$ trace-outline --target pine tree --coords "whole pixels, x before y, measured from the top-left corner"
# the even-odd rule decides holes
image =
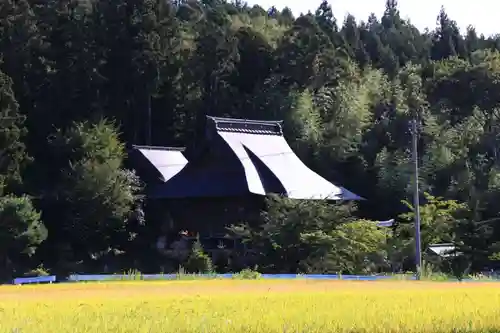
[[[6,193],[19,191],[22,180],[21,176],[23,168],[29,160],[26,153],[23,141],[27,129],[23,126],[24,118],[19,112],[19,106],[14,96],[12,88],[12,81],[5,73],[0,72],[0,196]]]

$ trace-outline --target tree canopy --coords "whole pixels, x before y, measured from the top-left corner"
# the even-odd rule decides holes
[[[142,186],[134,173],[126,168],[126,147],[132,144],[167,146],[187,146],[200,141],[205,115],[268,120],[285,120],[285,136],[302,160],[321,175],[368,199],[349,209],[321,202],[292,203],[274,197],[265,203],[257,226],[249,221],[235,221],[232,230],[254,246],[257,264],[269,271],[364,272],[393,269],[392,256],[407,269],[412,269],[410,224],[412,179],[410,119],[417,117],[420,121],[419,144],[420,182],[427,195],[422,195],[424,242],[455,242],[479,270],[492,265],[499,254],[500,225],[477,223],[499,217],[500,173],[500,36],[480,36],[472,26],[463,32],[442,7],[434,30],[420,31],[400,15],[396,0],[387,1],[385,11],[364,17],[336,17],[326,0],[314,11],[295,18],[289,9],[252,7],[240,1],[72,0],[5,0],[0,7],[0,238],[17,243],[15,248],[33,255],[29,262],[8,253],[9,261],[17,260],[28,269],[41,262],[54,271],[101,271],[103,265],[117,269],[142,268],[146,260],[151,270],[161,270],[163,259],[151,258],[162,225],[151,222],[164,214],[150,209],[143,218]],[[383,231],[373,221],[397,218],[394,228]],[[30,231],[47,227],[48,241],[39,244],[45,238]],[[194,219],[205,220],[201,211]],[[122,254],[126,261],[114,262]]]

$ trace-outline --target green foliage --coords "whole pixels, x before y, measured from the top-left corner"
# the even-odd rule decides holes
[[[268,210],[262,214],[263,222],[258,228],[252,228],[248,226],[232,226],[231,231],[251,243],[252,249],[258,253],[260,258],[259,265],[263,270],[281,273],[289,272],[296,273],[304,272],[311,273],[328,273],[347,272],[351,273],[370,272],[374,267],[370,267],[367,262],[383,265],[385,254],[385,248],[387,236],[386,232],[377,228],[375,223],[370,221],[356,221],[352,219],[351,214],[352,208],[348,206],[335,205],[319,201],[297,201],[275,197],[268,200]]]
[[[456,232],[462,217],[466,214],[468,208],[466,204],[457,202],[456,200],[445,200],[442,198],[433,196],[428,193],[424,193],[425,203],[420,206],[421,248],[425,252],[429,245],[443,243],[452,243],[456,242]],[[414,221],[415,215],[414,208],[408,201],[402,201],[410,211],[399,215],[399,222],[396,226],[394,236],[391,241],[393,248],[397,253],[397,261],[402,262],[413,261],[415,248],[414,237],[415,226]]]
[[[25,277],[35,277],[44,276],[48,276],[50,275],[50,271],[48,271],[42,264],[40,265],[34,269],[29,271],[24,274]]]
[[[1,272],[4,277],[23,270],[26,263],[26,259],[34,255],[38,247],[47,237],[47,231],[40,219],[40,213],[36,211],[30,199],[26,196],[20,197],[8,196],[0,197],[0,264],[2,268]]]
[[[12,85],[12,79],[0,71],[0,196],[11,190],[16,190],[18,185],[22,182],[21,173],[23,168],[29,160],[26,155],[25,146],[22,140],[26,134],[26,129],[24,126],[24,118],[19,111],[19,106],[15,98]]]
[[[369,272],[388,269],[382,240],[387,236],[391,258],[398,262],[411,259],[412,219],[401,199],[410,196],[413,175],[408,120],[417,115],[423,124],[418,138],[421,189],[447,199],[432,198],[422,206],[424,244],[445,241],[454,242],[463,254],[464,266],[475,272],[493,263],[494,254],[500,251],[499,225],[479,222],[498,217],[500,194],[500,51],[499,36],[483,37],[471,27],[462,35],[456,22],[442,9],[435,30],[422,33],[400,15],[396,1],[388,1],[383,13],[365,18],[348,15],[342,23],[326,1],[310,13],[295,18],[289,9],[279,10],[218,1],[161,1],[125,0],[37,2],[7,0],[0,10],[0,195],[31,195],[49,231],[50,241],[44,242],[34,265],[41,259],[51,269],[65,266],[67,271],[97,271],[116,263],[115,272],[140,265],[142,270],[156,270],[164,258],[151,259],[149,250],[158,236],[158,224],[163,212],[149,211],[147,226],[143,223],[139,182],[135,174],[125,169],[126,145],[187,146],[197,152],[203,145],[205,115],[284,121],[285,136],[304,163],[325,177],[367,198],[356,210],[323,202],[294,202],[284,199],[270,199],[262,216],[261,225],[232,228],[257,248],[256,260],[267,270],[284,272],[315,271]],[[378,220],[402,215],[392,238],[363,218]],[[202,212],[192,214],[193,225],[205,219]],[[254,221],[254,213],[237,218],[242,221]],[[458,202],[469,207],[463,217]]]
[[[54,199],[58,208],[57,221],[51,221],[50,230],[57,228],[57,232],[64,234],[66,238],[61,240],[70,244],[76,257],[85,260],[96,259],[114,249],[120,249],[131,236],[129,224],[135,219],[135,209],[139,199],[140,182],[135,174],[122,168],[123,161],[125,154],[124,146],[119,140],[118,135],[112,124],[105,121],[94,123],[87,122],[76,124],[67,131],[60,131],[56,133],[51,143],[51,148],[58,152],[58,158],[63,164],[58,176],[58,185],[55,189]]]
[[[287,128],[291,128],[289,137],[293,140],[294,139],[303,144],[317,145],[321,137],[323,131],[321,118],[320,114],[313,104],[312,96],[310,92],[306,90],[298,95],[292,108],[288,115]],[[294,135],[292,134],[294,130],[295,131]]]
[[[339,269],[336,271],[367,274],[375,273],[380,269],[386,268],[387,249],[387,242],[392,235],[386,229],[377,227],[376,222],[364,220],[358,220],[354,222],[341,225],[337,228],[333,234],[333,239],[334,251]]]
[[[444,282],[449,281],[449,276],[444,273],[440,272],[437,268],[430,263],[424,261],[421,269],[419,273],[420,278],[421,280],[434,281],[439,281]]]
[[[420,207],[420,221],[422,233],[422,243],[425,248],[430,244],[436,244],[444,242],[449,242],[453,240],[453,232],[460,214],[464,212],[468,208],[466,204],[457,202],[456,200],[445,200],[442,198],[433,196],[428,193],[424,193],[425,204]],[[414,208],[408,201],[403,201],[410,211],[399,216],[401,222],[398,226],[398,234],[410,234],[414,227]]]
[[[211,273],[215,270],[211,259],[209,255],[204,252],[202,245],[198,238],[193,244],[192,248],[183,266],[185,270],[189,273]]]
[[[337,87],[324,87],[318,90],[314,96],[314,105],[319,110],[321,127],[321,141],[318,145],[334,161],[340,161],[356,155],[360,148],[363,138],[370,124],[372,108],[377,104],[378,100],[377,91],[384,88],[386,82],[381,72],[368,70],[361,74],[354,63],[348,63],[346,70],[349,76],[338,81]]]
[[[250,280],[256,280],[261,278],[262,274],[257,271],[255,268],[255,270],[249,269],[251,268],[247,268],[233,275],[233,279]]]
[[[135,269],[132,269],[125,272],[124,273],[121,280],[132,281],[138,281],[143,280],[143,275],[140,271]]]

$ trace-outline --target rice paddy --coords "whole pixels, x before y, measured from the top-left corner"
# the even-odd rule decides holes
[[[500,332],[500,284],[488,282],[474,283],[442,283],[397,281],[375,282],[317,281],[296,279],[284,281],[258,280],[254,281],[230,280],[90,283],[29,286],[0,286],[0,332],[18,333],[27,332],[46,333],[81,332],[147,332],[151,333],[178,332],[258,333],[288,332]]]

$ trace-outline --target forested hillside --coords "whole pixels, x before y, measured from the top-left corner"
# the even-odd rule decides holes
[[[189,146],[199,141],[206,115],[267,120],[283,119],[287,139],[305,163],[320,174],[368,199],[356,205],[330,206],[321,202],[295,202],[272,198],[257,230],[236,226],[232,231],[249,238],[260,257],[258,266],[272,272],[363,272],[412,268],[412,230],[411,195],[412,176],[410,119],[419,118],[419,155],[422,196],[422,227],[424,248],[431,243],[454,242],[473,271],[495,264],[500,248],[500,222],[480,222],[499,217],[500,176],[500,37],[480,36],[472,27],[462,32],[442,8],[434,31],[420,31],[399,15],[396,0],[388,0],[385,11],[367,17],[337,17],[326,1],[313,13],[294,18],[291,11],[250,7],[239,1],[230,4],[221,0],[184,1],[156,0],[3,0],[0,6],[0,272],[5,276],[20,274],[41,264],[55,272],[96,271],[93,263],[109,253],[121,258],[120,270],[140,268],[156,239],[143,215],[142,185],[134,172],[123,167],[128,145]],[[381,229],[364,219],[382,220],[397,218],[394,228]]]

